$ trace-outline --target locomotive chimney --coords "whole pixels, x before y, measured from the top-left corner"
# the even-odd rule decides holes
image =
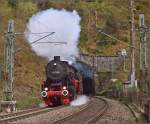
[[[54,56],[54,60],[56,61],[60,61],[60,56]]]

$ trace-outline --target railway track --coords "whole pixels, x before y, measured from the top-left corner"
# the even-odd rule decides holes
[[[98,97],[94,97],[91,101],[87,106],[76,113],[71,115],[59,120],[54,122],[53,124],[95,124],[97,121],[99,119],[104,115],[108,108],[109,107],[107,101],[105,99]]]
[[[0,124],[5,124],[11,122],[17,121],[23,119],[33,116],[34,116],[48,112],[54,110],[62,108],[62,106],[58,106],[60,107],[48,108],[44,107],[46,108],[40,108],[30,109],[18,112],[13,113],[11,114],[1,115],[0,118]]]

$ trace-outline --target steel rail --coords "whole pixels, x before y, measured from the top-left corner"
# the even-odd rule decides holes
[[[77,112],[74,113],[61,119],[54,122],[51,124],[58,124],[67,120],[71,118],[76,115],[77,115],[81,112],[86,110],[92,103],[91,101],[90,103],[89,103]]]
[[[96,97],[98,96],[94,97],[100,99],[104,102],[104,105],[102,109],[96,114],[94,115],[96,116],[94,116],[87,121],[87,124],[92,124],[93,122],[93,124],[97,122],[102,116],[103,118],[103,116],[107,111],[109,107],[109,105],[107,101],[103,98],[101,97]]]
[[[55,110],[60,109],[64,106],[58,106],[60,107],[48,108],[35,109],[34,108],[32,112],[32,109],[28,111],[29,110],[27,110],[20,112],[16,113],[18,112],[8,115],[9,116],[5,115],[4,114],[5,117],[0,119],[0,124],[5,124],[9,122],[13,122],[16,121],[30,117],[38,115],[49,112]]]
[[[96,114],[90,118],[85,122],[83,123],[86,124],[90,124],[95,122],[101,117],[104,115],[108,108],[108,104],[106,100],[100,97],[94,97],[94,98],[99,99],[104,102],[103,103],[102,108],[101,106],[99,110],[98,108],[98,112],[96,112]],[[88,110],[87,109],[92,106],[93,103],[94,105],[94,101],[93,99],[90,103],[80,110],[79,111],[68,116],[63,118],[63,119],[58,120],[52,123],[55,124],[62,124],[70,120],[76,116],[78,116],[78,114],[80,114]]]
[[[11,117],[16,116],[21,114],[30,112],[35,111],[42,109],[46,109],[44,108],[35,108],[31,109],[23,110],[17,112],[5,114],[4,115],[0,115],[0,121],[2,119]]]

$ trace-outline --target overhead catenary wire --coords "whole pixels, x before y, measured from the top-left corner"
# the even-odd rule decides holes
[[[29,33],[35,35],[33,34],[37,35],[35,34],[42,34],[51,33],[53,32],[39,32],[37,33],[31,32]],[[55,33],[55,32],[54,31],[54,33]]]
[[[32,35],[33,34],[34,35],[41,34],[45,34],[48,33],[46,34],[51,33],[53,32],[34,32],[28,31],[31,33],[27,33]],[[26,33],[22,33],[19,32],[15,33],[15,35],[24,35]]]
[[[30,43],[30,45],[32,45],[36,43],[36,44],[45,43],[59,44],[67,44],[67,42],[58,42],[60,41],[56,42],[37,42],[47,37],[49,37],[49,36],[54,34],[55,32],[31,32],[29,29],[28,32],[29,30],[28,34],[32,35],[36,35],[37,36],[42,38],[40,38]],[[25,35],[25,32],[22,33],[18,32],[13,34],[18,35]],[[46,25],[42,23],[38,20],[36,20],[37,23],[41,23],[44,27],[48,27]],[[48,35],[42,37],[41,36],[40,34],[46,34],[47,33]]]
[[[58,44],[56,43],[61,44],[68,44],[65,42],[37,42],[49,36],[54,34],[56,32],[43,32],[35,33],[31,32],[28,34],[34,34],[32,35],[36,34],[34,35],[38,34],[42,34],[49,33],[49,34],[38,39],[30,43],[31,45],[37,43],[35,44],[46,43],[54,43]],[[15,35],[24,35],[26,33],[15,33]]]
[[[56,32],[47,32],[33,33],[32,31],[32,34],[40,34],[49,33],[49,34],[38,39],[30,43],[30,45],[39,44],[44,43],[57,44],[67,44],[67,42],[37,42],[39,41],[50,36],[51,35],[52,35]],[[13,33],[16,35],[24,35],[26,33]],[[16,53],[22,50],[24,48],[20,48],[16,50],[15,53]]]
[[[51,33],[47,35],[36,40],[30,43],[31,45],[37,43],[35,44],[46,43],[55,43],[58,44],[56,43],[63,44],[68,44],[65,42],[37,42],[49,36],[54,34],[56,32],[51,32]]]
[[[117,39],[117,38],[110,35],[101,30],[99,30],[97,31],[104,35],[106,35],[106,36],[119,42],[124,44],[125,45],[129,47],[131,47],[139,51],[139,49],[127,43],[126,43],[123,41],[119,39]]]
[[[67,44],[67,42],[37,42],[36,44],[48,43],[61,44]]]
[[[49,36],[54,34],[56,32],[51,32],[51,33],[38,39],[30,43],[31,45],[38,42],[39,41]]]

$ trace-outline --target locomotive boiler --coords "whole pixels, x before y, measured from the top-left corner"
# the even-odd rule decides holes
[[[43,99],[44,102],[49,106],[58,105],[62,104],[66,105],[70,103],[70,101],[74,100],[77,96],[77,95],[82,94],[82,80],[80,75],[77,69],[71,65],[69,65],[67,61],[62,61],[60,60],[60,56],[54,56],[54,60],[50,61],[47,65],[45,71],[46,69],[46,80],[42,83],[41,88],[41,95]]]

